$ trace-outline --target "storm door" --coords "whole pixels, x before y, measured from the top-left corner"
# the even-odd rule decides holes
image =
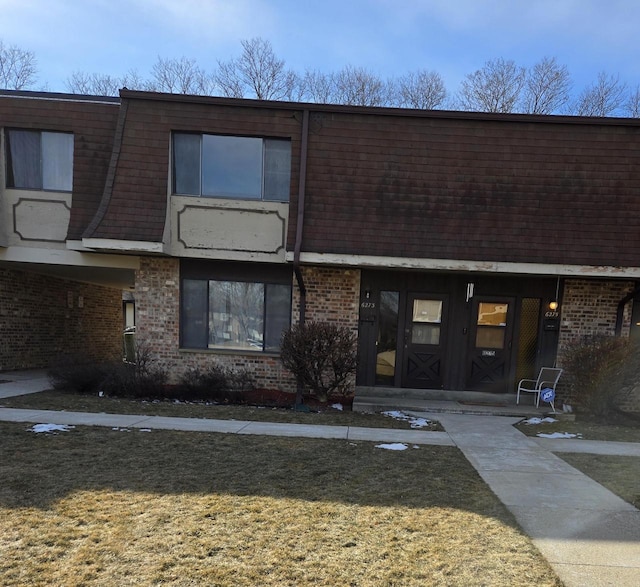
[[[498,393],[507,392],[510,384],[510,370],[515,302],[514,298],[506,297],[481,297],[474,297],[469,340],[469,348],[466,389]]]
[[[443,387],[444,379],[445,344],[445,332],[447,312],[447,297],[443,295],[415,294],[409,294],[407,301],[403,368],[403,387],[427,389],[438,389]]]

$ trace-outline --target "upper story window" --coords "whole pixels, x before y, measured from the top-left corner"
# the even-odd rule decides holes
[[[291,164],[291,144],[289,140],[198,134],[174,133],[173,138],[173,193],[182,195],[213,196],[273,201],[289,201]]]
[[[8,188],[61,191],[72,191],[73,169],[73,153],[74,141],[73,134],[67,133],[9,129],[6,132],[6,183]]]

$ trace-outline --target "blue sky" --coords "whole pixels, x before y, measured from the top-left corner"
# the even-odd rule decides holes
[[[501,57],[527,67],[547,55],[568,66],[577,92],[595,79],[600,70],[618,76],[632,88],[640,84],[640,3],[636,0],[207,0],[0,0],[0,38],[7,44],[34,51],[38,59],[39,82],[52,91],[65,91],[65,81],[73,71],[119,75],[136,68],[145,78],[157,58],[194,58],[203,69],[213,71],[217,60],[226,60],[241,53],[240,40],[261,37],[270,41],[277,55],[291,68],[302,73],[307,68],[330,72],[348,65],[364,67],[383,78],[425,68],[441,73],[450,92],[455,92],[465,75],[481,67],[488,60]]]

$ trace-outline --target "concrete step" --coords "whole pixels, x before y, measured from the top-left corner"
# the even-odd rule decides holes
[[[498,415],[528,418],[526,417],[543,416],[553,411],[549,404],[541,404],[538,409],[533,402],[533,395],[522,396],[520,405],[516,405],[516,394],[494,394],[479,392],[439,390],[421,390],[411,389],[357,386],[352,409],[359,412],[408,411],[486,415]]]

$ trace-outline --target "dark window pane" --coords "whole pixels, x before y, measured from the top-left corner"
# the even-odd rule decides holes
[[[182,298],[182,346],[188,348],[206,348],[208,343],[207,330],[207,281],[203,280],[193,280],[183,279]]]
[[[263,350],[264,284],[255,283],[224,281],[209,281],[209,347],[251,350]]]
[[[219,196],[227,196],[243,198],[260,199],[262,194],[262,140],[255,138],[203,135],[202,174],[202,195]]]
[[[479,326],[477,330],[476,339],[476,348],[504,349],[505,333],[505,327],[485,327]]]
[[[376,384],[391,385],[394,383],[394,379],[396,367],[396,356],[399,298],[399,293],[392,291],[380,291],[379,319],[379,326],[377,344],[376,371]]]
[[[190,195],[200,195],[200,180],[201,176],[200,159],[200,150],[201,136],[194,134],[175,134],[173,142],[174,167],[173,171],[174,181],[174,193]]]
[[[42,189],[40,132],[16,130],[8,130],[7,135],[7,187],[12,188],[35,189]]]
[[[264,177],[264,199],[276,201],[289,201],[291,165],[291,141],[266,139],[264,142],[265,154]]]
[[[291,314],[291,289],[290,285],[271,284],[266,285],[265,340],[265,350],[270,351],[278,351],[280,347],[280,343],[283,331],[287,330],[290,326]]]
[[[67,191],[72,191],[73,149],[74,143],[72,134],[60,133],[42,132],[42,158],[43,188],[48,190]]]
[[[440,345],[440,327],[439,325],[424,323],[418,323],[414,322],[412,328],[412,336],[411,340],[412,344],[435,345]]]

